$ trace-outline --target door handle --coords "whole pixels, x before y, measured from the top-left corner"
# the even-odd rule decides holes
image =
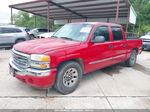
[[[112,49],[113,47],[113,45],[109,45],[109,48]]]
[[[126,44],[122,44],[122,47],[126,47]]]

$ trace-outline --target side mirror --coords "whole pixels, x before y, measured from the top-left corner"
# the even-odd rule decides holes
[[[94,43],[104,43],[105,41],[105,37],[103,36],[97,36],[94,38],[95,39],[90,42]]]

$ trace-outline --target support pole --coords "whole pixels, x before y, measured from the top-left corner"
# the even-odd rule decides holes
[[[35,18],[33,19],[35,19],[34,23],[35,25],[35,29],[37,26],[36,16],[35,14]]]
[[[120,0],[117,0],[117,5],[116,18],[116,24],[118,22],[119,12],[120,4]]]
[[[13,12],[11,7],[11,25],[13,25]]]
[[[133,27],[132,25],[133,29],[133,30],[132,33],[133,31],[133,36],[135,36],[134,29],[135,29],[135,25],[133,23]]]
[[[141,25],[139,23],[138,32],[138,36],[140,36]]]
[[[128,7],[128,14],[126,24],[126,35],[128,31],[129,21],[130,9]]]
[[[85,18],[85,22],[87,22],[87,18]]]
[[[70,20],[68,18],[68,23],[70,23]]]
[[[107,18],[107,23],[109,23],[109,18]]]
[[[126,35],[128,33],[128,29],[129,23],[126,23]]]
[[[50,3],[48,3],[47,10],[47,25],[48,33],[50,30],[50,26],[49,22],[50,12]]]
[[[72,21],[72,13],[70,13],[70,16],[69,21],[70,19],[69,23],[73,22]]]

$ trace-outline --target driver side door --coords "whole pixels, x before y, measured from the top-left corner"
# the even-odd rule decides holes
[[[90,43],[88,52],[88,56],[89,60],[87,72],[89,72],[102,68],[106,67],[113,64],[113,62],[111,58],[112,58],[113,54],[113,44],[111,34],[109,33],[110,31],[110,27],[105,25],[100,25],[102,26],[98,26],[93,33],[93,39],[97,36],[104,36],[105,38],[105,42],[101,43]]]

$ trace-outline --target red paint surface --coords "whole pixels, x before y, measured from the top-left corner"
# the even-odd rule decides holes
[[[128,40],[126,39],[126,35],[121,25],[114,24],[110,23],[90,23],[86,22],[85,24],[94,24],[94,26],[88,38],[87,42],[76,42],[67,40],[57,39],[40,39],[28,41],[15,45],[14,49],[18,51],[24,52],[30,54],[45,54],[50,56],[51,58],[51,65],[49,65],[53,68],[57,68],[62,62],[73,59],[80,58],[84,63],[84,73],[92,72],[93,71],[99,69],[118,63],[122,62],[126,60],[130,57],[131,51],[136,48],[138,49],[139,54],[142,50],[142,40]],[[54,70],[50,76],[46,77],[38,77],[26,76],[22,77],[16,74],[16,77],[18,77],[21,79],[25,79],[25,82],[33,86],[40,87],[46,87],[51,86],[54,84],[56,75],[56,70]],[[97,26],[99,26],[100,25],[106,25],[109,27],[110,37],[111,42],[99,43],[94,43],[96,44],[91,43],[91,40],[93,36],[93,33]],[[124,38],[124,40],[118,41],[114,41],[114,38],[110,26],[117,26],[121,27]],[[94,62],[94,61],[107,59],[113,57],[118,56],[120,55],[125,55],[122,57],[120,57],[106,61],[100,62],[101,63],[90,64],[90,62]],[[27,80],[30,78],[33,80],[34,84],[32,84]],[[70,23],[73,24],[84,24],[84,22],[80,22],[78,23]],[[108,47],[111,45],[115,46],[111,49]],[[126,44],[126,46],[122,48],[122,44]]]

